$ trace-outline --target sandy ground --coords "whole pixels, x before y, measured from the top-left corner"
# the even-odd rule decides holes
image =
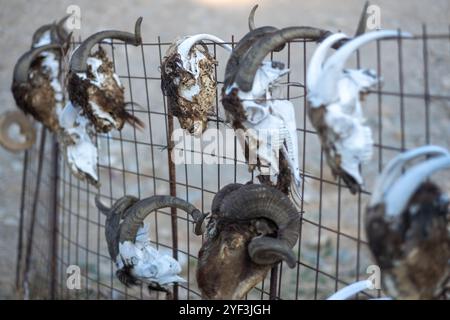
[[[279,27],[295,25],[310,25],[349,33],[353,33],[363,2],[359,0],[335,1],[330,0],[312,1],[268,1],[242,0],[238,1],[224,0],[146,1],[142,0],[122,1],[113,0],[107,1],[62,1],[50,0],[44,1],[0,0],[0,37],[2,44],[0,48],[0,112],[16,108],[9,88],[13,67],[16,60],[30,45],[31,36],[36,28],[64,15],[68,6],[74,4],[80,6],[82,17],[82,29],[75,35],[84,38],[96,31],[109,28],[129,30],[138,16],[144,17],[142,34],[145,42],[156,42],[159,35],[163,41],[168,42],[180,35],[207,32],[229,40],[233,34],[238,40],[247,30],[247,16],[250,8],[256,2],[260,4],[256,19],[258,25],[269,24]],[[22,154],[13,154],[0,149],[0,271],[0,298],[13,298],[12,285],[14,278],[13,272],[15,265],[19,199],[22,167]],[[421,32],[422,23],[426,23],[430,33],[448,33],[450,18],[450,4],[448,0],[435,0],[427,2],[416,0],[388,1],[371,1],[381,7],[381,24],[383,28],[401,28],[417,34]],[[450,90],[448,42],[444,42],[431,48],[431,65],[435,93],[448,94]],[[433,127],[433,136],[445,146],[449,146],[449,102],[441,104],[442,110],[433,114],[436,120]],[[409,120],[411,134],[408,147],[421,143],[422,128],[416,129],[415,120],[423,120],[411,112]],[[386,107],[384,115],[388,117],[387,130],[393,134],[398,126],[399,114],[390,111]],[[407,68],[405,78],[421,80],[421,70]],[[319,186],[312,182],[308,200],[312,209],[317,202],[314,191]],[[419,83],[407,81],[406,88],[413,92],[420,92],[424,90]],[[420,59],[420,50],[410,57],[413,65],[415,58]],[[158,70],[153,64],[151,73],[157,76]],[[397,57],[387,57],[387,65]],[[398,81],[395,77],[387,77],[387,81]],[[330,199],[334,198],[336,191],[330,191]],[[317,157],[311,156],[311,162],[318,161]],[[329,206],[333,206],[334,200],[329,200]],[[385,104],[397,103],[387,100]],[[368,174],[374,174],[373,170],[369,170]],[[130,67],[140,68],[138,64]]]

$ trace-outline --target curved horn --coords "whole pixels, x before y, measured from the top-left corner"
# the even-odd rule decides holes
[[[72,15],[73,14],[69,14],[65,16],[59,21],[58,21],[56,30],[57,30],[58,35],[62,41],[66,41],[70,34],[66,31],[65,25],[67,21]]]
[[[383,30],[379,31],[375,31],[363,34],[354,39],[347,42],[328,59],[325,64],[323,68],[324,72],[333,81],[337,80],[336,77],[339,77],[342,71],[347,60],[351,55],[352,53],[363,45],[371,41],[384,38],[407,37],[411,37],[411,34],[394,30]]]
[[[58,43],[61,45],[66,44],[70,39],[72,35],[72,32],[68,33],[65,28],[64,25],[66,22],[71,16],[71,14],[67,15],[60,20],[59,22],[55,23],[53,27],[51,29],[51,33],[52,43]]]
[[[370,4],[369,1],[366,1],[363,8],[358,25],[355,33],[355,37],[359,37],[358,36],[363,34],[366,32],[368,15],[367,10]]]
[[[256,11],[258,7],[258,5],[255,5],[252,9],[249,15],[248,20],[248,26],[250,31],[256,30],[255,29],[254,16]]]
[[[337,84],[342,74],[346,61],[354,51],[363,45],[373,40],[384,38],[389,38],[401,36],[405,37],[410,36],[409,34],[391,30],[384,30],[380,31],[375,31],[367,33],[346,42],[333,54],[327,59],[323,66],[322,71],[316,81],[320,84],[320,88],[317,88],[317,91],[310,95],[310,101],[314,107],[323,104],[327,104],[336,99],[338,94]]]
[[[120,222],[124,217],[126,210],[136,203],[139,199],[135,197],[131,196],[124,196],[120,198],[115,202],[111,208],[109,208],[102,203],[101,202],[98,195],[95,198],[95,203],[100,212],[106,215],[105,230],[105,236],[107,243],[108,247],[108,251],[112,260],[115,261],[119,253],[119,236]]]
[[[112,30],[106,31],[102,31],[92,35],[85,40],[74,52],[71,59],[70,64],[70,69],[75,72],[87,72],[87,59],[90,53],[90,51],[94,46],[96,44],[104,39],[109,38],[121,40],[128,44],[133,44],[131,45],[137,46],[142,43],[141,30],[142,17],[137,19],[135,26],[135,34],[130,33],[121,31]]]
[[[99,195],[95,195],[95,204],[102,214],[108,216],[112,213],[119,213],[119,217],[123,217],[125,210],[138,201],[139,201],[139,199],[133,196],[126,195],[120,198],[114,203],[112,207],[108,207],[100,201]]]
[[[196,235],[202,235],[202,224],[206,215],[201,213],[197,208],[190,203],[182,199],[171,196],[153,196],[148,198],[141,200],[131,207],[127,212],[123,222],[121,225],[119,241],[121,242],[130,241],[134,242],[138,230],[147,216],[154,211],[162,208],[173,207],[184,210],[191,215],[195,223],[194,231]]]
[[[213,35],[207,34],[199,34],[192,36],[188,37],[180,43],[178,47],[178,51],[182,56],[187,57],[192,47],[197,43],[201,41],[208,40],[214,42],[218,44],[222,47],[231,52],[232,50],[231,46],[225,44],[223,40]]]
[[[430,159],[411,168],[402,176],[397,181],[391,188],[386,196],[385,200],[386,214],[389,216],[394,216],[402,213],[404,210],[410,199],[419,187],[430,175],[439,170],[450,168],[450,156],[446,155]]]
[[[34,33],[32,37],[32,49],[36,43],[38,43],[40,38],[42,37],[44,33],[50,30],[54,24],[47,24],[38,28]]]
[[[323,63],[325,60],[327,51],[331,48],[333,44],[343,39],[345,39],[348,37],[343,33],[337,33],[329,36],[322,42],[314,52],[313,56],[312,56],[308,67],[307,76],[307,84],[308,90],[312,90],[317,84],[320,75],[322,70]]]
[[[217,192],[213,199],[211,206],[211,212],[214,214],[219,214],[220,212],[220,207],[222,203],[226,196],[227,196],[232,192],[237,190],[241,188],[243,185],[238,183],[232,183],[234,184],[229,184],[224,187]]]
[[[41,52],[50,50],[55,49],[60,49],[60,46],[56,44],[50,44],[43,46],[34,48],[30,50],[21,56],[17,62],[14,69],[13,78],[13,83],[23,83],[28,80],[28,76],[29,68],[32,63]]]
[[[111,208],[106,206],[106,205],[101,202],[99,197],[97,194],[95,197],[95,204],[98,210],[103,214],[107,216],[110,214]]]
[[[355,34],[353,38],[355,38],[365,33],[366,32],[367,24],[367,20],[369,16],[367,12],[368,7],[369,5],[369,1],[366,1],[361,14]],[[352,38],[345,38],[347,39],[342,39],[332,45],[332,48],[337,50],[338,49],[343,46],[347,42],[352,40]]]
[[[254,263],[263,265],[272,264],[276,263],[282,260],[285,261],[290,268],[295,268],[297,261],[296,257],[291,248],[286,242],[275,238],[263,236],[255,238],[249,243],[248,249],[249,255]]]
[[[288,27],[275,32],[257,41],[253,47],[246,53],[242,60],[241,67],[237,72],[235,80],[240,90],[247,92],[251,91],[255,75],[261,63],[267,54],[289,41],[298,38],[312,39],[315,40],[322,38],[328,31],[311,27]]]
[[[28,118],[25,114],[19,111],[8,111],[3,114],[0,118],[0,144],[8,150],[14,152],[22,151],[30,148],[34,143],[36,139],[36,133],[34,128],[32,124]],[[21,143],[14,140],[9,136],[9,128],[14,124],[19,125],[21,134],[25,137],[25,141]]]
[[[294,247],[298,239],[299,217],[296,209],[288,197],[277,189],[262,185],[245,185],[225,198],[219,211],[223,214],[222,218],[228,220],[250,220],[260,218],[264,218],[269,220],[276,224],[278,228],[277,238],[263,236],[254,238],[249,245],[249,254],[253,262],[260,264],[272,264],[284,259],[290,267],[294,267],[296,259],[294,254],[291,249]]]
[[[346,300],[355,295],[371,287],[372,283],[370,280],[363,280],[356,282],[344,287],[329,297],[327,300]]]
[[[259,39],[265,36],[278,30],[277,28],[268,26],[255,29],[246,34],[238,43],[234,48],[228,60],[225,71],[225,77],[224,86],[225,88],[231,85],[233,81],[242,57],[255,42]],[[274,50],[276,51],[281,51],[283,48],[283,46]]]
[[[384,168],[379,176],[376,181],[370,203],[370,206],[373,206],[381,202],[385,194],[400,174],[403,167],[406,163],[415,159],[422,156],[441,156],[450,155],[449,151],[442,147],[433,145],[427,145],[410,150],[402,153],[393,158]]]

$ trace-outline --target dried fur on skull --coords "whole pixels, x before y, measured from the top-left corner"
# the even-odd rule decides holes
[[[201,289],[203,299],[243,299],[248,292],[265,278],[272,265],[262,265],[254,263],[249,256],[248,251],[248,245],[251,240],[259,234],[255,226],[258,220],[248,221],[239,221],[239,223],[220,223],[213,219],[208,222],[208,232],[204,243],[198,254],[199,260],[197,271],[197,280],[198,284]]]
[[[161,69],[162,75],[162,89],[164,93],[168,98],[169,106],[170,110],[174,116],[178,118],[181,127],[194,135],[200,135],[207,127],[208,117],[214,113],[214,105],[216,97],[216,81],[214,72],[217,61],[210,55],[205,46],[199,45],[194,45],[190,50],[187,57],[183,57],[190,62],[188,69],[183,66],[183,60],[178,49],[179,45],[187,38],[180,39],[170,46],[164,58]]]
[[[31,64],[29,69],[28,80],[26,83],[13,83],[12,90],[17,106],[24,112],[33,116],[38,121],[51,131],[56,132],[59,130],[58,117],[61,111],[64,98],[63,91],[60,79],[61,77],[61,65],[63,57],[61,53],[55,50],[49,50],[39,54]]]
[[[70,99],[73,104],[82,108],[85,114],[94,126],[97,132],[102,132],[106,133],[114,129],[121,130],[125,122],[129,122],[132,126],[143,126],[141,121],[125,109],[126,104],[124,100],[124,88],[120,82],[119,77],[115,74],[112,61],[109,60],[104,50],[100,47],[98,51],[91,55],[87,60],[88,69],[87,73],[76,73],[72,72],[69,76],[68,89]]]
[[[54,132],[58,129],[58,123],[55,111],[55,107],[56,103],[55,98],[55,93],[51,85],[49,74],[41,68],[42,59],[40,57],[30,68],[29,80],[25,85],[21,84],[17,86],[13,86],[12,90],[18,107],[27,114],[31,114],[36,120],[42,123],[50,130]]]

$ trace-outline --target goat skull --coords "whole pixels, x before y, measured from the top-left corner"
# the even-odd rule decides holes
[[[424,146],[401,154],[389,162],[377,180],[369,207],[366,212],[366,230],[369,242],[369,246],[376,260],[382,271],[382,280],[383,288],[392,298],[405,299],[428,299],[437,298],[443,291],[444,283],[449,275],[450,247],[450,236],[448,229],[449,199],[435,183],[426,181],[432,173],[450,167],[450,155],[448,151],[440,147],[434,146]],[[404,165],[421,156],[432,156],[428,160],[410,167],[405,174],[401,175]]]

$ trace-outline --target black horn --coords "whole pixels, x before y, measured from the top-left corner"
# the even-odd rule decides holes
[[[224,216],[220,218],[228,220],[249,220],[263,218],[273,222],[278,227],[277,237],[262,236],[253,238],[248,247],[249,254],[253,262],[260,264],[273,264],[283,260],[292,268],[296,263],[296,258],[292,250],[298,239],[298,233],[300,220],[296,209],[288,197],[277,189],[263,185],[257,185],[251,184],[242,187],[225,198],[221,206],[220,211]]]
[[[134,34],[126,32],[113,30],[99,32],[88,37],[75,51],[72,56],[70,63],[70,69],[74,72],[87,72],[87,58],[89,57],[90,51],[94,46],[96,44],[104,39],[111,38],[120,40],[132,45],[137,46],[142,43],[141,30],[142,16],[136,21],[135,28],[135,32]]]
[[[194,231],[196,235],[202,235],[202,227],[203,221],[206,215],[202,213],[194,206],[190,203],[182,199],[171,196],[160,196],[156,195],[139,201],[128,210],[120,229],[120,236],[119,238],[121,243],[127,241],[134,242],[138,230],[141,226],[145,218],[151,213],[156,210],[168,207],[174,207],[185,211],[194,218],[195,226]]]
[[[274,32],[278,30],[277,28],[269,26],[265,26],[253,30],[246,34],[233,49],[226,66],[225,75],[225,88],[231,85],[235,79],[235,76],[240,64],[240,60],[241,60],[243,56],[255,42],[265,36]],[[276,49],[282,50],[284,46]]]
[[[119,236],[120,222],[124,217],[125,211],[133,205],[139,200],[135,197],[129,196],[125,196],[118,199],[110,209],[100,201],[98,196],[95,196],[95,204],[102,214],[106,215],[105,230],[105,237],[107,242],[108,248],[109,253],[112,260],[115,261],[119,253]]]
[[[229,184],[224,187],[217,192],[213,199],[211,206],[211,212],[214,214],[219,214],[220,212],[220,207],[222,203],[226,196],[227,196],[234,191],[235,191],[239,189],[244,185],[237,183],[232,183],[234,184]]]
[[[253,31],[255,29],[254,16],[256,11],[258,7],[258,5],[255,5],[252,9],[249,15],[248,20],[248,26],[250,31]]]
[[[240,63],[242,66],[237,72],[235,80],[240,89],[246,92],[251,91],[255,75],[261,63],[267,54],[283,45],[287,42],[298,38],[316,40],[323,38],[330,31],[311,27],[288,27],[270,34],[258,40],[245,55]]]

